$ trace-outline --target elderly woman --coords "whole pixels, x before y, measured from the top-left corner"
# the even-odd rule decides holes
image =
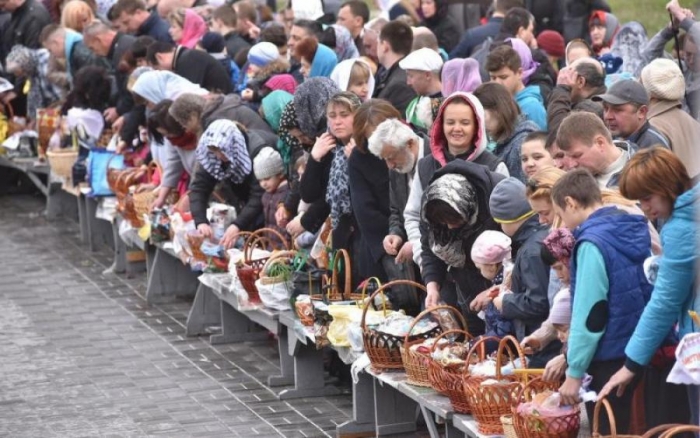
[[[264,192],[254,175],[252,164],[254,158],[262,147],[275,145],[261,141],[254,141],[231,120],[217,120],[210,125],[200,138],[196,150],[196,154],[198,165],[194,179],[190,187],[190,207],[197,228],[205,237],[217,239],[226,248],[233,246],[240,231],[252,231],[262,226],[262,196]],[[221,182],[232,196],[226,202],[234,206],[238,216],[222,235],[215,236],[206,216],[209,199],[215,188]]]
[[[29,89],[27,95],[27,116],[30,121],[36,120],[36,110],[42,108],[47,107],[61,99],[62,95],[61,88],[55,85],[48,79],[50,54],[47,49],[40,49],[34,50],[23,46],[17,45],[12,48],[6,59],[6,67],[8,73],[22,79],[26,79],[29,84]]]
[[[470,256],[472,246],[477,237],[485,230],[500,230],[499,226],[490,215],[489,199],[495,186],[503,177],[491,171],[486,167],[462,160],[455,160],[434,173],[423,197],[421,213],[422,274],[428,288],[426,307],[434,305],[440,300],[440,288],[448,270],[456,282],[459,292],[468,300],[489,287],[489,281],[483,278]],[[466,316],[470,334],[477,336],[484,333],[484,323],[474,314],[463,310]]]

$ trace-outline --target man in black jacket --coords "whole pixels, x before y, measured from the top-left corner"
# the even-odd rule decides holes
[[[119,65],[125,53],[130,50],[136,38],[132,36],[115,31],[102,22],[96,21],[85,28],[83,32],[85,45],[97,55],[104,58],[110,62],[116,85],[116,94],[113,98],[112,102],[112,106],[105,110],[104,114],[106,121],[112,123],[119,117],[130,111],[134,104],[132,96],[127,87],[128,76],[120,71]]]
[[[111,15],[115,18],[114,23],[120,29],[124,29],[131,34],[138,36],[148,35],[158,41],[172,43],[172,39],[169,33],[169,24],[159,16],[156,11],[149,12],[145,3],[141,0],[119,0],[112,8]]]
[[[237,32],[237,22],[238,18],[235,10],[230,5],[226,4],[219,7],[212,12],[211,19],[211,31],[219,34],[223,36],[225,43],[226,51],[229,57],[234,61],[237,54],[242,51],[251,48],[251,43]],[[243,64],[237,66],[242,69]]]
[[[14,45],[22,45],[32,49],[40,48],[39,36],[42,30],[45,26],[51,23],[50,15],[42,3],[36,0],[0,0],[0,10],[11,13],[9,21],[0,33],[1,38],[0,45],[0,60],[4,66],[6,56]]]
[[[413,34],[410,26],[400,21],[392,21],[383,27],[379,36],[379,43],[377,49],[377,55],[382,67],[384,67],[384,71],[377,74],[376,85],[374,92],[374,97],[384,99],[390,102],[401,114],[405,114],[407,108],[410,102],[416,95],[412,88],[408,86],[406,72],[400,68],[399,62],[412,51]]]
[[[171,71],[212,92],[227,94],[233,90],[230,78],[224,66],[209,54],[203,51],[188,49],[183,46],[175,46],[169,43],[155,42],[147,49],[147,61],[153,68]]]

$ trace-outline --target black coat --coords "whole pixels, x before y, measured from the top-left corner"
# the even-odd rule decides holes
[[[461,247],[466,257],[464,267],[449,267],[450,274],[455,281],[463,298],[468,303],[491,285],[489,281],[483,278],[479,270],[472,261],[470,256],[473,243],[482,232],[488,230],[500,231],[500,227],[491,216],[489,206],[489,201],[493,188],[505,177],[489,170],[486,166],[461,160],[454,160],[438,170],[432,175],[431,182],[446,174],[454,173],[464,175],[474,187],[477,193],[478,211],[477,225],[464,236]],[[449,266],[434,254],[431,248],[429,238],[431,225],[421,220],[422,268],[422,273],[425,284],[435,281],[442,286]],[[484,323],[474,314],[466,315],[470,333],[476,336],[484,333]]]
[[[374,97],[384,99],[388,101],[404,116],[409,103],[417,96],[412,88],[406,84],[406,72],[399,67],[398,61],[389,69],[377,74],[377,78],[374,93]]]
[[[32,49],[36,49],[40,48],[39,36],[43,28],[52,22],[49,13],[42,3],[36,0],[26,0],[26,2],[12,13],[9,21],[0,34],[2,38],[0,42],[0,61],[5,65],[5,59],[14,45],[22,45]]]
[[[230,77],[221,63],[209,54],[198,50],[188,49],[182,46],[178,46],[175,53],[173,63],[173,72],[206,89],[212,92],[218,92],[224,94],[228,94],[232,92],[232,86]]]
[[[70,73],[74,79],[81,68],[89,65],[103,67],[108,73],[111,69],[111,67],[106,59],[98,56],[93,53],[82,41],[79,41],[74,44],[70,53]]]
[[[174,43],[169,33],[169,23],[160,17],[154,9],[147,20],[143,22],[136,33],[136,36],[149,36],[158,41],[170,43]]]
[[[236,54],[241,51],[251,48],[251,44],[236,31],[232,31],[225,35],[224,34],[225,45],[226,51],[230,59],[235,60]],[[237,66],[242,69],[243,64]]]
[[[262,199],[264,192],[252,170],[242,183],[236,184],[230,181],[219,181],[211,175],[202,167],[198,165],[195,171],[194,179],[190,185],[190,206],[195,224],[208,223],[206,216],[206,211],[210,197],[219,184],[227,204],[234,206],[237,212],[237,216],[233,223],[242,231],[253,231],[261,227],[264,221]],[[252,130],[244,133],[250,157],[252,161],[262,148],[267,147],[276,148],[276,136],[269,133]]]
[[[462,33],[457,23],[448,15],[442,19],[427,21],[425,21],[421,24],[431,30],[438,40],[438,46],[443,49],[448,53],[454,49],[460,41]]]
[[[360,261],[360,272],[363,277],[368,277],[380,274],[382,270],[372,269],[381,265],[381,260],[385,253],[383,246],[383,241],[389,227],[389,220],[390,210],[387,201],[389,197],[389,171],[384,161],[368,152],[363,152],[355,148],[348,160],[348,169],[350,192],[353,212],[362,237],[360,253],[367,255]]]
[[[125,53],[129,51],[136,38],[130,35],[117,32],[106,58],[110,61],[115,80],[117,93],[114,100],[114,104],[119,115],[123,115],[132,109],[134,105],[132,94],[128,91],[127,84],[129,76],[119,71],[119,65]]]

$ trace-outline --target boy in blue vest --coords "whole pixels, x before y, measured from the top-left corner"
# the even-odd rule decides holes
[[[570,266],[572,307],[572,318],[568,343],[566,380],[560,389],[562,404],[573,405],[579,402],[579,390],[585,373],[593,377],[590,390],[599,391],[625,361],[624,350],[650,297],[652,288],[646,279],[642,264],[651,253],[651,241],[646,221],[642,216],[628,214],[612,206],[603,206],[599,187],[595,179],[587,170],[577,169],[566,174],[552,187],[553,210],[573,233],[576,241]],[[608,397],[616,417],[618,434],[628,434],[634,385],[630,385],[622,397]],[[601,415],[601,435],[609,434],[609,425],[606,417]]]

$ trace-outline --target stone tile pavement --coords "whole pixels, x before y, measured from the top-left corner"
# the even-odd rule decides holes
[[[105,249],[91,254],[79,243],[77,224],[67,221],[48,223],[41,214],[45,202],[40,197],[18,196],[0,197],[0,437],[141,437],[148,436],[195,437],[320,437],[333,435],[336,424],[346,421],[353,413],[350,395],[280,402],[262,382],[279,367],[275,341],[211,346],[205,338],[184,337],[184,323],[191,303],[177,300],[165,305],[149,306],[144,302],[145,274],[131,279],[103,272],[111,263],[111,254]]]

